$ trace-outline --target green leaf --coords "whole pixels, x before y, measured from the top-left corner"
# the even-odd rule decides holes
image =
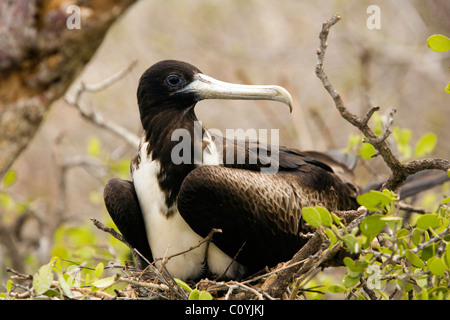
[[[33,299],[36,300],[49,300],[54,297],[59,297],[60,295],[60,294],[57,290],[53,289],[50,289],[48,290],[42,294],[34,297]]]
[[[427,40],[427,44],[429,48],[437,52],[444,52],[450,50],[450,39],[442,35],[438,34],[430,36]]]
[[[437,214],[424,214],[417,219],[416,224],[417,228],[421,229],[422,230],[426,230],[429,228],[435,228],[439,226],[440,224]]]
[[[450,270],[450,241],[446,246],[446,250],[443,256],[445,260],[447,267],[448,270]]]
[[[444,204],[450,203],[450,197],[447,197],[443,199],[442,202]]]
[[[91,137],[88,142],[87,150],[89,155],[94,156],[94,157],[99,156],[101,147],[101,144],[99,139],[95,137]]]
[[[63,292],[67,297],[72,298],[73,295],[71,291],[69,286],[61,273],[58,273],[58,277],[59,285]]]
[[[396,222],[394,221],[400,222],[404,220],[400,217],[388,216],[382,216],[380,219],[380,220],[388,222]]]
[[[449,82],[445,89],[446,92],[450,94],[450,82]]]
[[[398,200],[398,197],[396,193],[391,191],[392,190],[385,189],[381,192],[385,195],[391,199],[391,201],[395,201]]]
[[[0,207],[1,207],[7,210],[11,210],[14,209],[15,205],[15,202],[11,195],[4,193],[0,193]]]
[[[115,276],[111,276],[109,277],[104,278],[94,281],[91,285],[97,288],[105,288],[111,286],[115,281]]]
[[[376,152],[376,150],[372,144],[364,142],[361,147],[360,152],[359,152],[361,157],[365,159],[372,159],[372,157]]]
[[[308,207],[306,207],[302,209],[302,215],[305,221],[313,227],[319,227],[321,224],[321,216],[319,212],[316,208]]]
[[[403,229],[398,230],[396,234],[396,237],[400,239],[403,238],[404,238],[408,235],[409,231],[405,228],[401,228]]]
[[[412,131],[408,129],[402,129],[398,127],[394,127],[392,133],[392,135],[394,139],[397,144],[397,147],[399,151],[403,156],[403,157],[407,159],[411,157],[411,153],[412,153],[410,144],[409,143],[411,139],[412,135]]]
[[[338,217],[335,213],[331,213],[333,220],[337,225],[340,225],[342,220],[342,218]]]
[[[328,291],[332,293],[341,293],[347,290],[345,289],[347,288],[338,285],[332,285],[328,287]]]
[[[437,137],[436,135],[432,133],[428,133],[423,136],[417,143],[415,149],[415,153],[417,157],[422,157],[430,153],[434,150],[437,143]]]
[[[103,263],[100,262],[96,267],[94,272],[94,276],[95,278],[99,278],[102,274],[104,270],[104,266]]]
[[[15,182],[17,178],[16,177],[16,171],[14,170],[9,170],[5,175],[3,181],[3,185],[5,188],[11,186]]]
[[[176,278],[174,279],[175,281],[178,285],[179,286],[184,289],[188,291],[188,292],[192,292],[193,290],[190,286],[183,281],[179,279]]]
[[[355,236],[348,234],[349,235],[345,235],[343,239],[344,241],[344,243],[349,250],[354,253],[359,253],[360,249],[360,245],[358,240]]]
[[[412,265],[419,268],[424,268],[425,266],[425,264],[420,257],[413,252],[409,250],[408,249],[405,253],[405,257],[409,260]]]
[[[359,283],[359,277],[352,277],[348,275],[346,275],[343,280],[343,284],[346,288],[350,288],[355,286],[355,285]]]
[[[193,289],[195,290],[192,290],[190,294],[188,299],[191,300],[199,300],[200,292],[198,289]]]
[[[7,293],[10,293],[14,286],[14,284],[12,280],[8,280],[6,286]]]
[[[213,298],[209,292],[205,291],[200,291],[197,289],[193,289],[195,290],[192,290],[189,296],[189,300],[212,300]]]
[[[420,256],[422,260],[426,261],[430,259],[432,257],[436,255],[436,252],[437,248],[435,243],[426,247],[420,251]]]
[[[421,231],[418,229],[414,229],[412,232],[411,239],[412,243],[417,246],[419,243],[420,245],[421,235]]]
[[[382,192],[373,190],[369,192],[361,195],[357,197],[357,202],[371,211],[384,210],[386,206],[396,199],[397,198],[391,198],[393,197],[389,194]]]
[[[49,290],[53,280],[52,266],[52,262],[49,263],[40,267],[38,273],[36,273],[33,277],[33,287],[37,295],[42,294]]]
[[[445,286],[438,286],[430,289],[428,293],[429,297],[432,297],[437,300],[442,300],[446,299],[444,297],[448,294],[448,290],[450,290]]]
[[[331,243],[333,246],[336,242],[337,244],[337,238],[335,234],[332,230],[327,228],[324,232],[327,236],[331,242]]]
[[[354,274],[350,276],[357,276],[361,274],[367,267],[369,262],[356,260],[356,261],[353,260],[349,257],[345,257],[343,260],[344,263],[348,270],[354,273]]]
[[[318,206],[316,206],[315,209],[319,212],[322,225],[330,227],[332,225],[333,221],[332,217],[330,213],[326,208]]]
[[[360,225],[360,229],[362,233],[370,239],[376,236],[383,230],[386,225],[386,221],[382,219],[384,218],[384,216],[380,214],[374,214],[363,219]]]
[[[443,261],[439,258],[435,256],[433,257],[431,257],[427,262],[428,267],[431,272],[435,275],[440,276],[445,276],[445,267]]]
[[[344,151],[346,153],[348,153],[355,152],[355,151],[361,142],[362,138],[362,136],[360,135],[350,134],[349,136],[347,145]]]
[[[205,291],[200,291],[199,296],[199,300],[213,300],[213,298],[209,292]]]

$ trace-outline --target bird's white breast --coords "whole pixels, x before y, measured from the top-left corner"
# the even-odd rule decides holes
[[[143,215],[153,259],[168,257],[174,254],[182,252],[197,245],[203,238],[195,233],[178,212],[175,204],[170,209],[166,205],[164,192],[160,188],[157,177],[161,170],[161,164],[156,160],[152,159],[151,154],[147,155],[147,142],[140,147],[140,166],[132,168],[132,175],[136,191]],[[173,277],[181,279],[188,279],[200,277],[202,270],[202,264],[205,258],[205,243],[199,247],[172,258],[167,262],[166,267]],[[242,272],[243,267],[236,262],[232,262],[232,259],[211,242],[207,256],[210,272],[221,276],[232,263],[226,275],[232,277]],[[167,215],[168,211],[172,214]]]

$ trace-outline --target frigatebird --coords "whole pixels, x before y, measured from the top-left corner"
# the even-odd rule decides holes
[[[204,74],[190,63],[173,60],[164,60],[153,65],[144,72],[140,79],[137,92],[140,117],[144,132],[139,149],[130,165],[132,181],[111,178],[104,188],[104,200],[110,215],[121,233],[128,242],[150,261],[184,252],[172,258],[164,265],[173,277],[185,280],[213,275],[228,279],[238,279],[290,259],[307,241],[305,234],[306,227],[301,215],[303,206],[321,205],[331,210],[345,210],[357,208],[355,187],[335,173],[330,165],[310,154],[295,149],[277,146],[276,150],[277,158],[270,156],[276,153],[273,145],[256,141],[239,141],[210,135],[206,127],[202,126],[200,144],[193,139],[189,140],[191,149],[187,154],[193,161],[173,161],[173,150],[181,142],[173,137],[175,130],[182,129],[194,136],[198,121],[194,109],[197,102],[206,99],[233,99],[250,100],[261,99],[277,101],[287,105],[292,109],[292,99],[288,91],[279,86],[238,85],[219,81]],[[196,247],[214,228],[221,231],[213,235],[212,240]],[[255,162],[236,163],[236,154],[243,152],[246,160],[253,158]],[[270,165],[277,169],[270,173],[263,172],[271,160]],[[224,161],[231,151],[235,161]],[[200,153],[200,160],[193,158]]]

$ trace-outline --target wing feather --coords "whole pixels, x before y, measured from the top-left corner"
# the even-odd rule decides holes
[[[354,205],[351,199],[351,190],[332,173],[318,166],[306,162],[294,170],[283,170],[275,174],[263,174],[257,171],[216,166],[201,166],[192,171],[184,180],[179,193],[177,204],[180,213],[193,230],[202,236],[206,236],[212,228],[222,229],[222,233],[214,235],[214,243],[228,255],[233,256],[243,248],[236,260],[251,270],[257,271],[267,266],[272,266],[279,262],[290,259],[306,242],[303,232],[301,212],[303,206],[323,205],[331,210],[349,208]]]
[[[108,181],[104,189],[104,202],[109,214],[119,230],[130,245],[136,249],[150,261],[152,261],[152,255],[147,238],[147,235],[143,218],[133,183],[131,181],[114,178]],[[142,267],[146,265],[143,261],[139,261]]]

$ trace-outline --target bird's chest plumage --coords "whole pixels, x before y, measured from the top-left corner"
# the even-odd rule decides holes
[[[175,202],[170,208],[166,203],[166,193],[161,189],[158,177],[161,177],[161,164],[158,160],[154,160],[147,152],[147,143],[144,143],[140,149],[140,161],[138,166],[132,166],[132,178],[143,215],[148,238],[153,257],[156,260],[186,251],[189,251],[170,259],[166,265],[167,270],[176,278],[185,279],[194,279],[200,276],[204,268],[206,243],[192,250],[188,250],[196,246],[202,241],[202,237],[195,233],[179,213]],[[207,264],[211,273],[220,275],[226,271],[228,266],[232,263],[232,259],[225,254],[213,244],[210,244],[207,256]],[[233,268],[229,268],[233,273]]]

